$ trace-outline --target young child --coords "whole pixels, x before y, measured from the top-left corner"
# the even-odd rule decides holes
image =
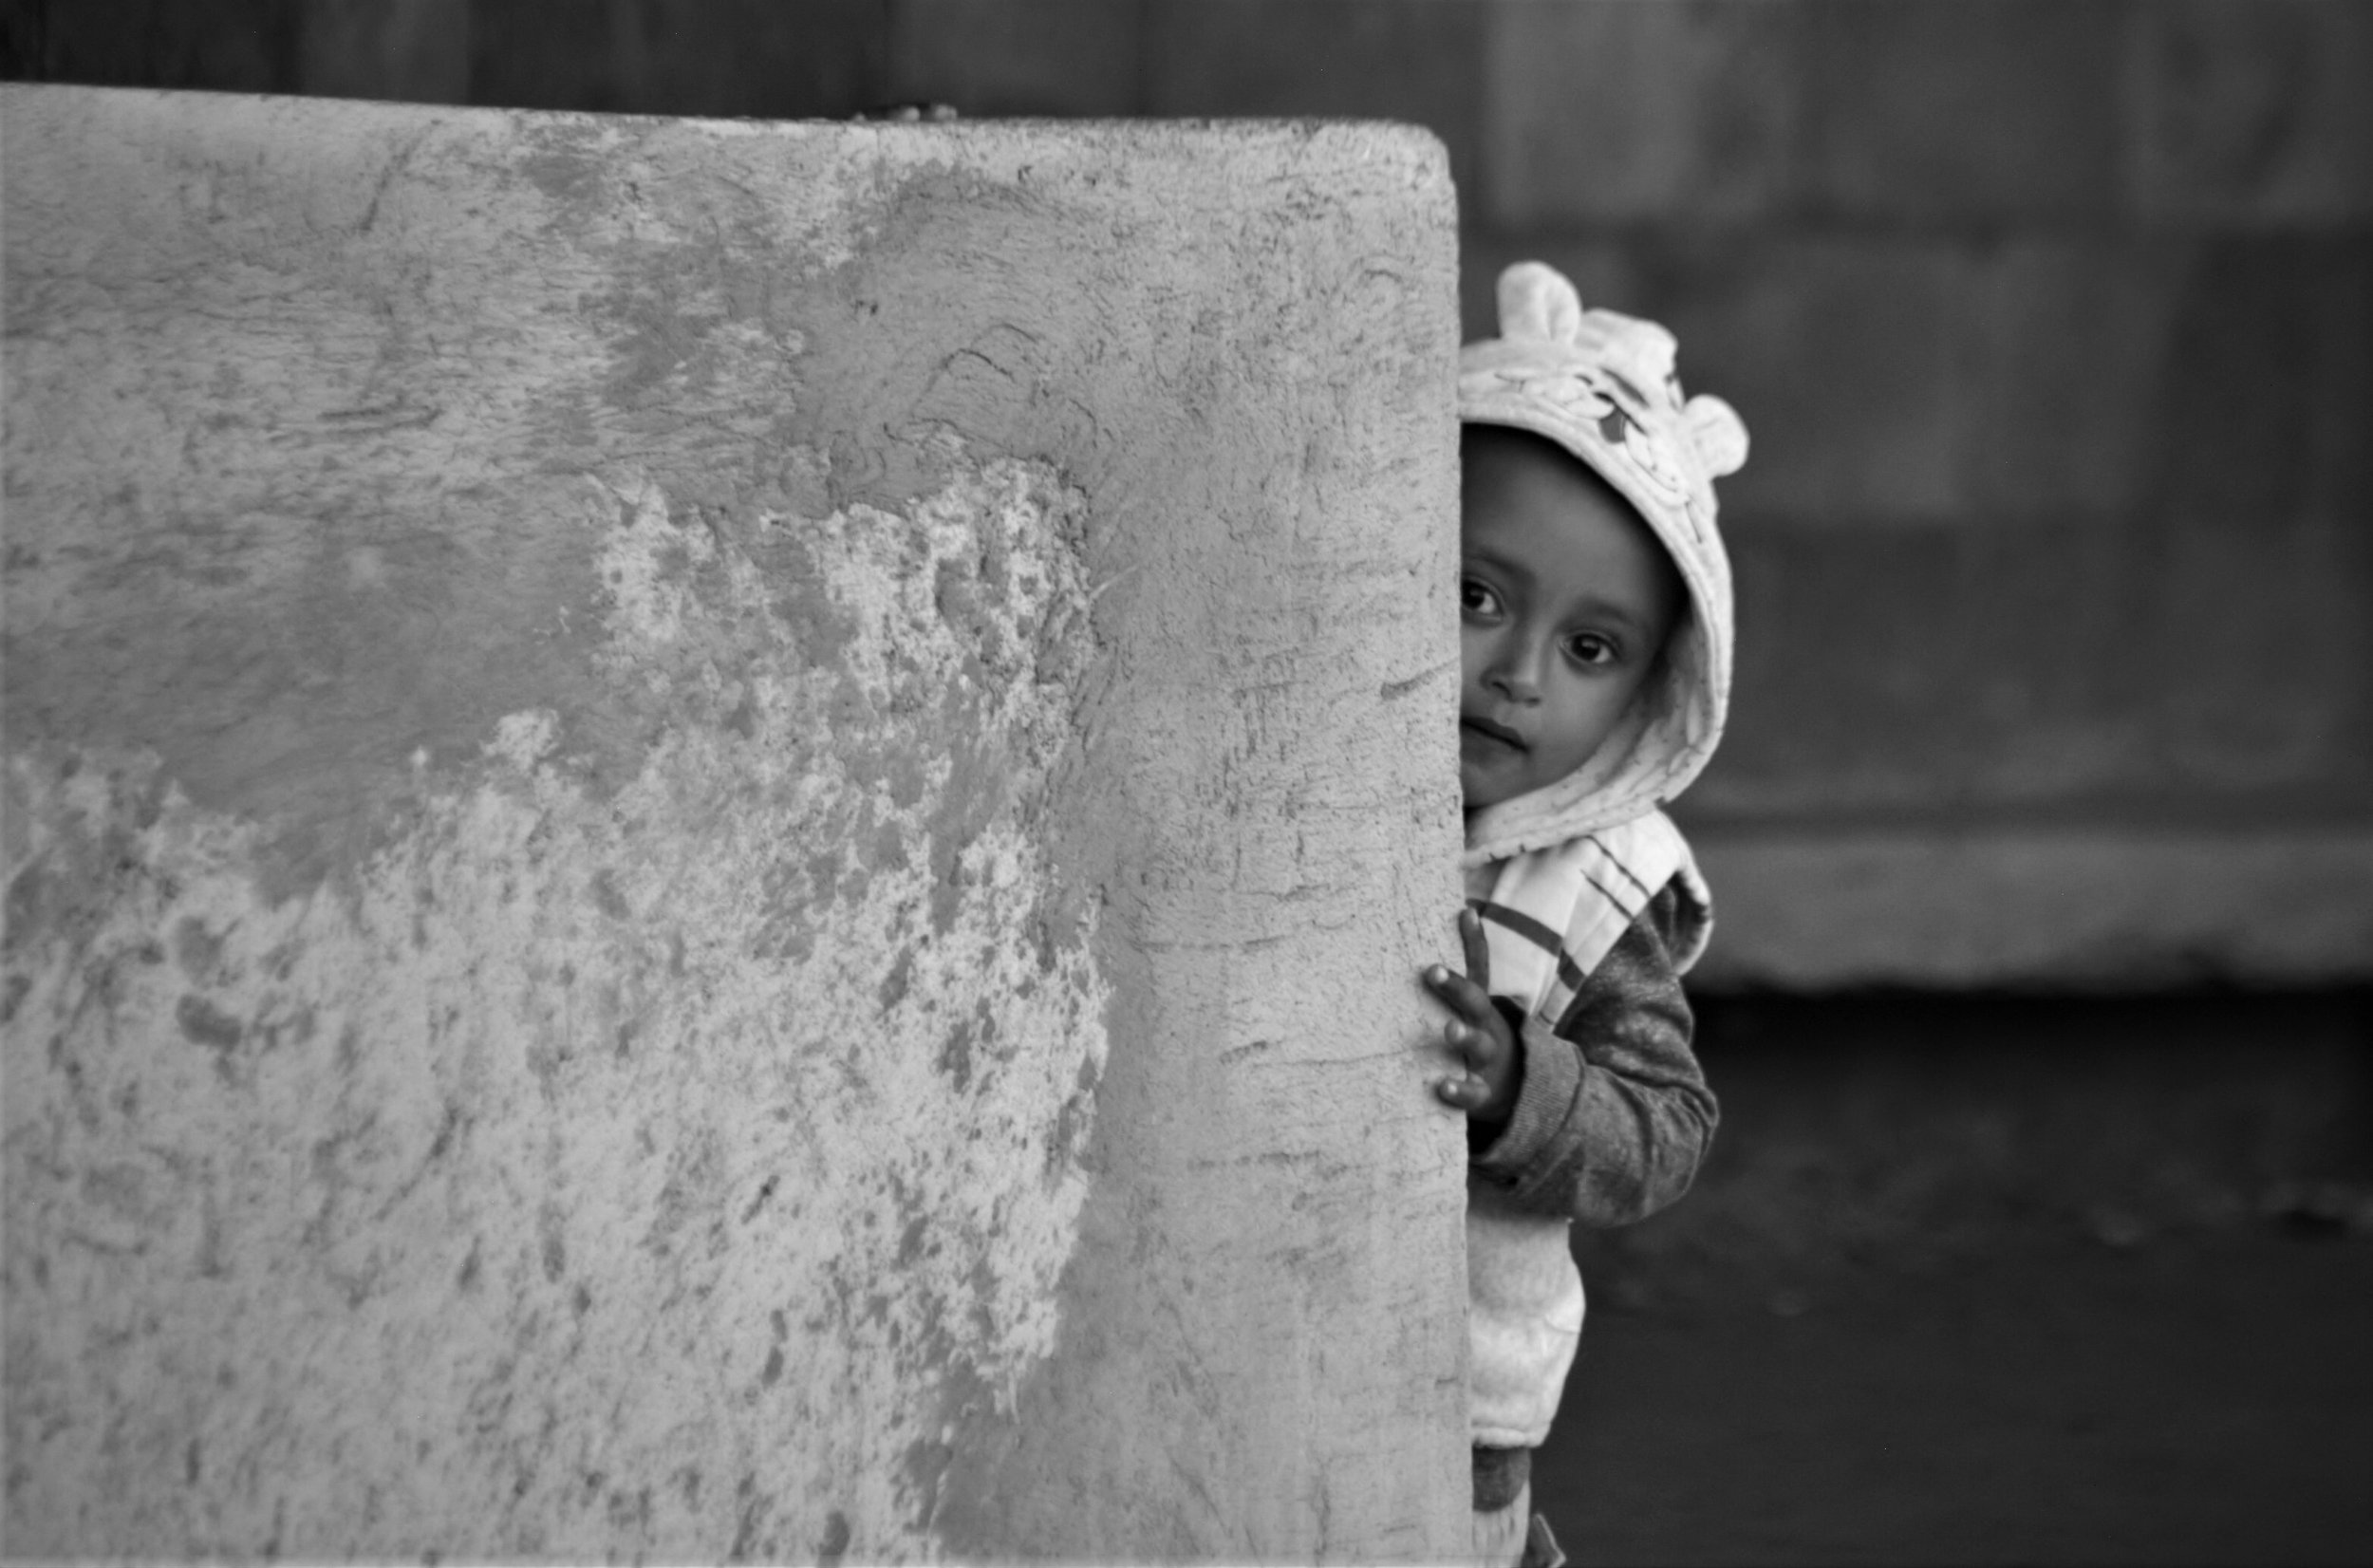
[[[1583,1321],[1583,1291],[1567,1245],[1567,1225],[1617,1226],[1656,1212],[1685,1192],[1710,1140],[1718,1111],[1691,1048],[1691,1016],[1677,979],[1701,954],[1710,926],[1710,896],[1678,831],[1659,810],[1700,772],[1722,732],[1730,667],[1731,591],[1710,481],[1744,462],[1747,434],[1730,407],[1709,396],[1685,400],[1673,373],[1674,340],[1657,325],[1582,306],[1567,279],[1537,262],[1508,268],[1497,289],[1501,336],[1464,348],[1457,398],[1463,426],[1461,776],[1466,814],[1465,976],[1435,965],[1425,980],[1454,1016],[1444,1035],[1464,1069],[1437,1083],[1438,1096],[1469,1117],[1470,1401],[1478,1559],[1489,1564],[1561,1562],[1546,1522],[1529,1515],[1529,1456],[1550,1428]]]

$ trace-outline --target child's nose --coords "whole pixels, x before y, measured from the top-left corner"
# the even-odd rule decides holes
[[[1489,682],[1512,700],[1530,701],[1538,699],[1540,688],[1537,651],[1513,640],[1502,649],[1490,672]]]

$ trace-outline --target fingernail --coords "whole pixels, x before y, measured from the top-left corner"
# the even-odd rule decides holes
[[[1440,982],[1447,979],[1447,969],[1442,965],[1437,963],[1429,967],[1425,974],[1429,981]]]

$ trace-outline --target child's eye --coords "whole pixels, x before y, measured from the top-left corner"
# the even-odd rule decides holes
[[[1499,614],[1501,607],[1497,594],[1487,586],[1472,577],[1461,578],[1460,589],[1462,612],[1469,617],[1489,617]]]
[[[1577,663],[1585,665],[1603,665],[1617,662],[1621,656],[1621,649],[1613,640],[1597,633],[1580,633],[1569,639],[1566,645],[1569,656]]]

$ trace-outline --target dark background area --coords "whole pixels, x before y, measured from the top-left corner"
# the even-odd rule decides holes
[[[1700,989],[1705,1056],[1727,1106],[1724,1138],[1690,1202],[1634,1231],[1580,1240],[1594,1320],[1538,1490],[1570,1549],[1596,1561],[2354,1561],[2373,1559],[2373,7],[2355,0],[9,0],[0,6],[0,74],[18,80],[383,98],[497,107],[801,119],[934,100],[970,116],[1348,116],[1420,121],[1444,140],[1461,193],[1466,330],[1490,329],[1490,279],[1506,261],[1537,255],[1575,276],[1585,298],[1673,326],[1688,383],[1735,402],[1756,444],[1723,501],[1741,600],[1734,727],[1684,812],[1725,914]]]

